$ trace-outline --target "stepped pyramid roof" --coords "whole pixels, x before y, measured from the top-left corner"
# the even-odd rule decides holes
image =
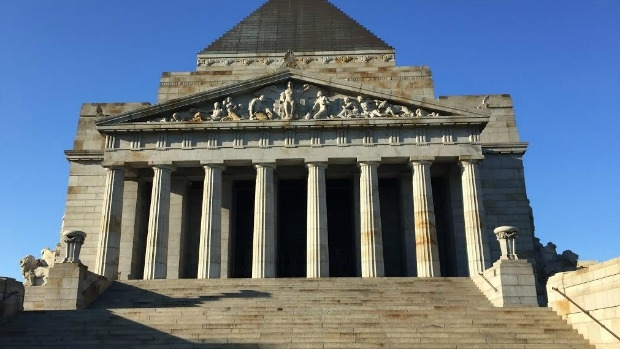
[[[202,51],[199,54],[273,53],[294,52],[352,51],[367,50],[387,50],[394,51],[392,47],[326,0],[269,0],[230,30]]]

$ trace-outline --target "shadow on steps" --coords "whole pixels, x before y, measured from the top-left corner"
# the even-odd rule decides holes
[[[250,343],[228,343],[224,336],[219,340],[224,341],[219,343],[211,339],[196,338],[192,340],[184,339],[124,318],[106,310],[95,310],[90,309],[74,311],[36,311],[21,313],[0,329],[0,348],[5,349],[24,349],[31,348],[48,349],[68,348],[135,349],[161,349],[165,348],[192,349],[251,349],[268,348],[268,346]],[[33,328],[32,324],[38,324]]]
[[[216,301],[227,298],[251,299],[252,298],[271,298],[271,293],[252,290],[240,290],[236,292],[226,292],[189,298],[190,297],[172,297],[124,283],[114,282],[105,293],[100,296],[90,307],[90,309],[108,309],[131,308],[159,308],[182,307],[192,307],[207,303]]]

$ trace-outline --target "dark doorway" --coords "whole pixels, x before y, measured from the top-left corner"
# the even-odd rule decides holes
[[[405,242],[404,233],[401,220],[401,195],[400,180],[395,178],[380,178],[378,183],[379,185],[380,210],[383,244],[383,249],[385,276],[392,277],[401,277],[406,276]]]
[[[277,234],[277,277],[306,277],[306,259],[307,203],[307,185],[306,180],[279,180],[278,185]]]
[[[136,210],[137,214],[137,220],[136,224],[137,230],[134,235],[132,259],[131,272],[130,279],[143,279],[145,259],[149,217],[152,186],[152,182],[140,182],[138,188],[138,194]]]
[[[326,186],[327,211],[328,225],[328,243],[330,264],[329,271],[331,277],[352,277],[356,276],[356,253],[354,216],[353,193],[353,183],[351,179],[326,179]]]
[[[231,232],[232,240],[231,250],[232,250],[231,272],[230,276],[234,278],[250,278],[252,275],[253,229],[254,219],[254,203],[255,181],[235,181],[233,184],[233,203]]]
[[[203,181],[191,182],[187,189],[185,203],[187,212],[186,225],[183,231],[181,244],[182,252],[182,256],[179,267],[180,269],[180,278],[197,278],[200,238],[202,207]]]
[[[454,237],[454,232],[452,223],[451,200],[449,186],[449,180],[445,177],[432,177],[431,183],[433,194],[433,200],[435,216],[440,263],[441,275],[447,277],[457,276],[456,251]]]

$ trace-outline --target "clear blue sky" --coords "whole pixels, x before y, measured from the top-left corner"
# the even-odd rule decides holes
[[[440,1],[434,0],[333,0],[333,3],[397,49],[397,65],[429,65],[433,72],[436,95],[507,93],[513,96],[521,139],[530,143],[525,159],[527,190],[535,216],[536,234],[543,242],[554,241],[560,252],[569,248],[585,259],[606,260],[620,255],[620,230],[614,219],[620,216],[619,111],[615,105],[620,96],[620,0],[573,1],[503,0]],[[41,249],[58,241],[68,179],[68,164],[62,151],[72,148],[80,105],[85,102],[155,101],[159,79],[163,71],[195,71],[195,54],[260,5],[264,0],[197,1],[59,0],[0,1],[0,241],[0,276],[19,277],[18,259],[28,254],[38,256]]]

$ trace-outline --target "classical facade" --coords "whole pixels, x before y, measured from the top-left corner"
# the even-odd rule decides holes
[[[518,256],[534,262],[533,222],[525,188],[522,159],[528,145],[519,140],[511,98],[507,95],[450,96],[435,98],[431,69],[421,66],[396,66],[394,49],[325,0],[270,0],[198,54],[195,72],[163,73],[156,103],[92,103],[82,105],[74,148],[65,152],[71,165],[64,228],[87,232],[80,259],[92,271],[112,279],[248,278],[349,276],[353,277],[412,276],[425,277],[478,275],[501,256],[493,228],[504,224],[519,227]]]

